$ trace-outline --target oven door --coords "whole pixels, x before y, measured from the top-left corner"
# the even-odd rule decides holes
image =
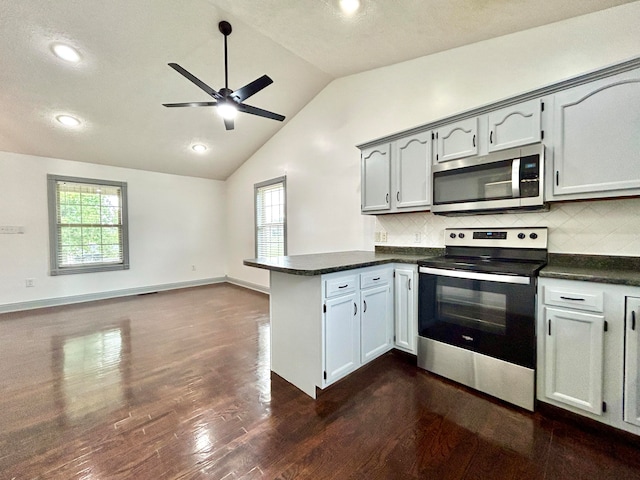
[[[529,368],[534,368],[535,358],[535,278],[519,276],[501,275],[420,267],[419,290],[419,335],[428,338],[477,352]]]

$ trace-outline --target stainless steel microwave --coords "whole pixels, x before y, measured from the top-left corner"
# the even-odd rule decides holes
[[[544,147],[541,143],[529,146],[492,153],[483,157],[477,157],[447,162],[433,166],[432,172],[433,180],[433,195],[431,211],[437,214],[471,214],[518,210],[542,210],[547,208],[544,202]]]

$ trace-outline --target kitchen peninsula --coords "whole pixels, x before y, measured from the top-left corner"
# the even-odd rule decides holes
[[[271,370],[315,399],[318,388],[323,389],[361,366],[395,347],[411,351],[417,331],[417,260],[441,254],[442,249],[416,248],[396,250],[352,251],[243,260],[245,265],[270,270]]]

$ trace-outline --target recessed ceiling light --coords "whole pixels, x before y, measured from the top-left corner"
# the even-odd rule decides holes
[[[57,117],[56,115],[56,120],[60,123],[66,126],[73,127],[80,125],[81,121],[76,118],[72,116],[68,115],[58,115]]]
[[[58,43],[51,46],[52,50],[55,55],[59,58],[69,62],[76,63],[80,61],[80,56],[78,52],[73,48],[67,45]]]
[[[350,15],[354,14],[359,8],[360,6],[360,1],[358,0],[341,0],[339,1],[340,7],[345,14]]]
[[[207,147],[205,145],[201,144],[194,144],[191,148],[196,152],[198,153],[202,153],[206,151],[207,149]]]

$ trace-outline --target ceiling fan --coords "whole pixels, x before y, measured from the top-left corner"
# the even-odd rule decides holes
[[[176,63],[169,63],[168,65],[215,99],[213,102],[195,102],[162,104],[166,107],[207,107],[214,106],[218,108],[218,113],[223,117],[226,130],[234,130],[234,117],[238,111],[280,121],[284,120],[285,116],[242,103],[242,102],[274,82],[269,76],[265,75],[234,91],[228,88],[227,37],[232,33],[232,27],[227,21],[221,21],[218,26],[220,31],[224,36],[225,85],[226,86],[218,91],[213,89]]]

